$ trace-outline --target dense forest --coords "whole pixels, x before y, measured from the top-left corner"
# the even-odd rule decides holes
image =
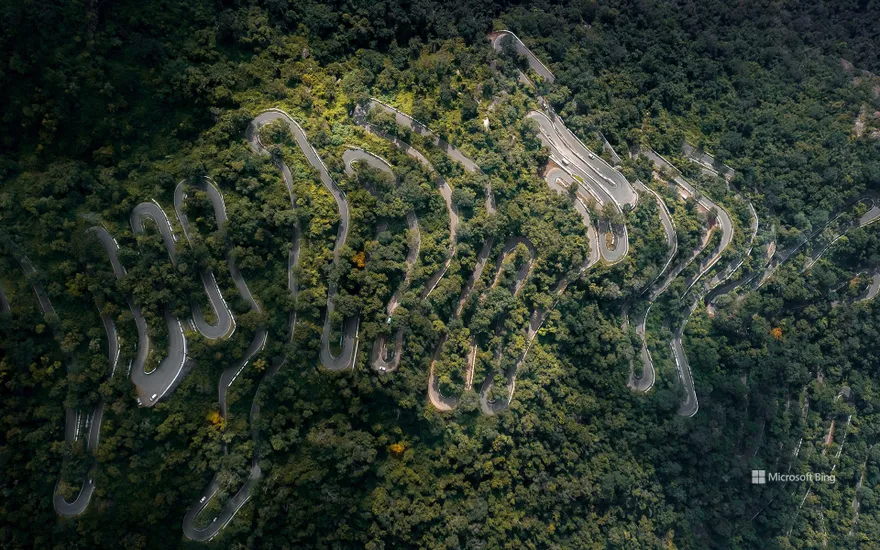
[[[0,40],[0,363],[0,546],[5,548],[298,547],[333,548],[873,548],[880,544],[879,341],[880,224],[867,224],[880,193],[880,2],[855,0],[781,3],[708,1],[348,2],[52,1],[3,4]],[[534,111],[555,113],[576,136],[638,190],[638,202],[616,209],[579,191],[578,181],[555,193],[549,168],[566,169],[531,117]],[[752,471],[835,474],[835,483],[791,481],[752,485]],[[682,415],[683,387],[676,340],[686,352],[700,411]],[[508,38],[496,49],[486,36],[500,28],[513,31],[556,78],[545,78]],[[149,391],[174,359],[182,338],[178,376],[162,391]],[[629,253],[614,262],[594,258],[617,243],[623,226]],[[657,374],[645,391],[636,389],[646,353]],[[712,170],[695,161],[686,144],[715,156]],[[84,511],[63,512],[86,493]],[[408,127],[394,109],[419,121]],[[658,167],[651,150],[671,165]]]

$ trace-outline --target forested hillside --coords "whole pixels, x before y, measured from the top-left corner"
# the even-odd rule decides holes
[[[7,548],[256,548],[874,548],[880,539],[879,381],[880,193],[880,4],[871,1],[761,3],[627,1],[515,2],[181,2],[77,0],[3,4],[0,67],[0,483],[0,546]],[[835,474],[836,482],[751,483],[752,471]]]

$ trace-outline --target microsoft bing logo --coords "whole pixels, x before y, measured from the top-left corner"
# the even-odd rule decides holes
[[[808,472],[801,474],[781,474],[777,472],[773,472],[767,473],[766,470],[751,470],[751,483],[757,485],[764,485],[768,482],[805,482],[812,483],[816,482],[823,483],[835,483],[837,478],[832,474]]]

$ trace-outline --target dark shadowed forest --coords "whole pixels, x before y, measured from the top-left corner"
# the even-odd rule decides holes
[[[463,548],[762,548],[876,548],[880,539],[880,337],[880,224],[864,224],[880,201],[880,5],[876,0],[799,2],[645,1],[471,2],[48,0],[0,3],[0,492],[0,545],[4,548]],[[580,198],[577,182],[557,194],[547,170],[568,168],[549,148],[530,112],[554,112],[577,137],[639,191],[636,207]],[[591,218],[608,244],[625,225],[629,252],[620,261],[588,261],[596,251],[584,224]],[[132,365],[153,385],[172,360],[177,326],[185,341],[179,377],[155,396],[133,383]],[[751,483],[751,471],[833,474],[837,482]],[[500,28],[512,30],[554,76],[544,79],[509,40],[496,49],[487,36]],[[676,338],[686,352],[700,411],[685,416]],[[642,372],[640,317],[657,380],[647,392],[632,389],[631,369]],[[215,338],[199,325],[222,325],[223,313],[205,290],[215,284],[234,325]],[[167,215],[174,254],[157,217],[136,215],[146,202]],[[72,502],[94,487],[81,514],[59,514],[57,500]],[[430,130],[407,126],[379,101],[412,116]],[[95,228],[104,228],[118,251],[119,271]],[[652,148],[678,169],[658,168],[642,153]],[[351,363],[335,370],[326,357],[348,354],[355,334]],[[448,411],[428,397],[432,383],[453,404]],[[732,220],[733,238],[725,249],[720,209]],[[361,148],[379,161],[350,163],[346,155]],[[398,358],[389,366],[376,359],[380,342]],[[255,121],[273,108],[288,114],[255,128]],[[697,192],[684,198],[675,178],[691,181]],[[695,161],[693,151],[714,156],[712,170]],[[667,209],[675,231],[668,236],[660,220]],[[218,527],[210,543],[191,535]],[[220,215],[211,189],[219,191],[226,219]],[[670,272],[665,291],[647,299]]]

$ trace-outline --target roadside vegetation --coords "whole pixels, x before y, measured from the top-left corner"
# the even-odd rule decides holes
[[[858,300],[880,267],[880,224],[851,231],[805,272],[803,257],[794,257],[762,288],[723,297],[712,313],[698,306],[683,336],[702,408],[692,420],[677,416],[681,395],[669,342],[690,304],[685,288],[696,267],[684,270],[650,312],[647,327],[659,383],[645,396],[626,388],[631,360],[639,361],[640,342],[623,328],[622,312],[667,261],[665,237],[654,198],[645,196],[626,217],[631,253],[616,266],[596,265],[555,300],[554,285],[584,261],[589,247],[581,219],[567,198],[550,191],[539,173],[548,158],[526,113],[537,107],[535,92],[517,81],[523,62],[510,51],[493,52],[484,36],[495,27],[514,30],[558,77],[554,85],[534,77],[538,91],[587,145],[598,147],[600,130],[623,158],[623,173],[657,190],[675,218],[680,259],[699,246],[710,219],[628,151],[649,143],[731,213],[737,237],[709,278],[748,249],[750,199],[762,223],[746,273],[759,269],[768,243],[785,250],[824,224],[867,189],[880,190],[880,139],[851,130],[862,105],[880,106],[862,70],[880,73],[880,52],[868,21],[880,21],[877,7],[824,1],[802,6],[606,2],[442,3],[422,0],[405,9],[400,2],[46,2],[5,7],[0,66],[0,283],[12,310],[0,315],[0,451],[3,465],[0,547],[184,548],[179,521],[218,470],[221,492],[198,520],[207,524],[246,479],[257,444],[264,474],[253,496],[215,540],[224,547],[606,548],[868,548],[880,538],[880,396],[877,392],[879,302]],[[138,407],[127,372],[138,342],[128,298],[142,306],[154,347],[147,366],[156,366],[167,348],[166,309],[187,320],[193,299],[209,312],[198,267],[211,267],[238,323],[232,339],[213,342],[188,331],[191,368],[172,396],[150,409]],[[428,300],[419,294],[449,250],[449,217],[432,172],[353,122],[354,108],[374,96],[408,113],[477,162],[484,174],[472,174],[385,114],[371,114],[370,123],[418,148],[449,183],[461,214],[458,254]],[[169,212],[177,182],[210,176],[224,195],[230,220],[218,231],[207,197],[194,192],[187,202],[195,242],[178,241],[178,265],[173,267],[155,225],[135,238],[128,221],[134,205],[154,198]],[[260,133],[272,156],[259,157],[248,147],[244,132],[256,112],[281,107],[297,119],[350,202],[353,226],[338,269],[332,266],[339,211],[285,126],[267,125]],[[80,519],[60,520],[50,504],[61,471],[61,494],[73,498],[85,473],[83,444],[64,444],[64,407],[89,407],[106,402],[91,506]],[[422,244],[412,283],[394,317],[394,330],[404,326],[404,359],[396,372],[383,378],[369,368],[369,346],[386,325],[385,306],[405,273],[407,210],[417,213]],[[338,280],[336,332],[344,316],[362,317],[358,368],[332,374],[320,368],[318,354],[328,283]],[[499,416],[481,416],[476,393],[485,376],[495,375],[494,398],[506,393],[503,371],[520,353],[529,312],[553,306],[517,376],[514,403]],[[430,358],[445,333],[451,334],[438,368],[444,395],[462,395],[471,336],[479,338],[474,385],[454,412],[440,414],[425,399]],[[483,303],[477,297],[491,285],[500,243],[514,234],[530,238],[538,253],[532,276],[514,297],[513,276],[528,254],[518,249]],[[245,350],[259,326],[270,327],[266,348],[230,389],[228,419],[218,414],[217,379]],[[837,488],[815,487],[800,509],[807,486],[748,484],[751,469],[786,470],[836,472]],[[737,170],[732,189],[720,179],[703,177],[680,153],[685,138]],[[389,161],[399,183],[366,168],[346,177],[341,156],[346,146],[359,146]],[[491,235],[496,244],[462,320],[448,323],[483,242]],[[16,259],[16,246],[26,250],[59,314],[45,319]],[[117,237],[128,276],[117,282],[105,252],[84,230],[98,223]],[[107,377],[107,345],[98,309],[113,316],[121,340],[120,374]],[[288,292],[287,265],[297,220],[303,233],[296,300]],[[228,275],[226,245],[263,311],[251,311]],[[248,418],[257,385],[274,359],[288,360],[262,388],[256,445]],[[292,169],[296,210],[275,165],[276,157]],[[485,208],[485,182],[490,181],[498,211],[493,217]],[[716,230],[694,265],[711,255],[721,237]],[[297,329],[290,340],[290,311],[297,313]],[[383,204],[365,190],[381,188]]]

